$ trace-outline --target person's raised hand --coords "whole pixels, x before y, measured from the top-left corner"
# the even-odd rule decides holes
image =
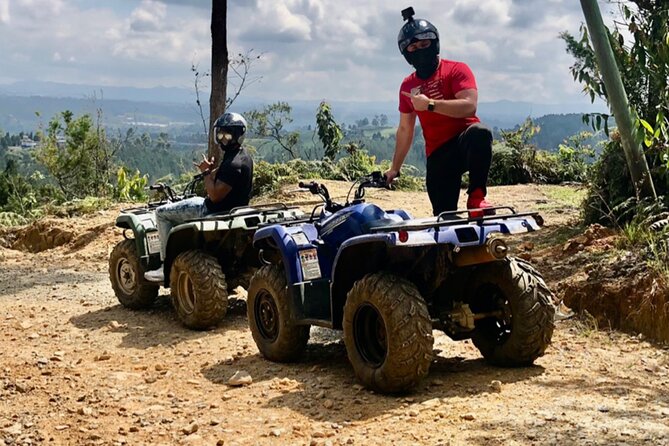
[[[199,162],[201,163],[192,163],[196,166],[197,166],[201,173],[207,170],[211,170],[211,168],[214,164],[214,157],[212,157],[208,160],[204,154],[202,156],[203,160]]]
[[[430,98],[423,94],[417,94],[415,95],[405,91],[400,92],[405,96],[410,98],[414,110],[419,111],[427,111]]]

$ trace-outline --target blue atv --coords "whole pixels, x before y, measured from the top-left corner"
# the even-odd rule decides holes
[[[433,357],[433,329],[439,329],[455,340],[470,339],[490,363],[502,366],[526,366],[542,355],[550,342],[553,333],[555,308],[552,295],[541,275],[527,262],[507,255],[509,250],[502,236],[537,231],[544,222],[536,212],[519,213],[510,207],[493,208],[498,214],[471,219],[467,211],[444,212],[437,217],[414,219],[403,210],[384,210],[373,204],[364,202],[365,187],[385,187],[385,180],[379,171],[354,183],[351,190],[358,184],[353,200],[342,205],[332,201],[326,186],[313,182],[299,185],[324,199],[324,204],[313,209],[310,218],[262,227],[254,234],[254,243],[265,265],[254,274],[249,285],[247,308],[252,335],[262,355],[273,362],[297,361],[305,350],[312,325],[342,330],[348,357],[359,380],[368,388],[385,393],[409,391],[427,376]]]

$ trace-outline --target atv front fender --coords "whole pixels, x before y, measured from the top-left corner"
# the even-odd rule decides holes
[[[147,259],[149,256],[149,252],[146,237],[147,229],[155,230],[155,225],[152,219],[146,218],[140,219],[136,214],[127,213],[117,216],[115,224],[116,226],[128,230],[132,229],[138,255],[142,259]]]

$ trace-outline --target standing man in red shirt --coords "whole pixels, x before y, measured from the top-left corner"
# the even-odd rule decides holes
[[[439,58],[439,35],[436,27],[426,20],[413,18],[414,12],[411,7],[401,11],[406,22],[398,34],[398,46],[405,59],[415,68],[415,72],[405,78],[400,87],[399,103],[400,121],[396,136],[396,144],[391,168],[386,174],[388,185],[397,176],[412,144],[416,117],[420,122],[425,140],[427,160],[426,185],[435,216],[442,212],[457,209],[462,175],[469,170],[469,181],[467,209],[484,209],[470,212],[470,217],[476,218],[495,213],[485,199],[487,182],[492,156],[492,132],[482,124],[476,115],[478,96],[475,78],[469,67],[464,63]]]

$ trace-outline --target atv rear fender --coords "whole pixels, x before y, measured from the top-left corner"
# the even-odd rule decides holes
[[[254,247],[262,253],[269,251],[274,251],[278,252],[284,266],[288,283],[292,284],[304,282],[302,270],[299,258],[299,251],[303,249],[312,249],[317,248],[318,244],[317,242],[318,234],[316,229],[312,223],[305,223],[300,225],[291,226],[273,225],[259,229],[254,236]],[[321,270],[325,266],[321,264]]]
[[[233,233],[233,229],[240,229],[238,228],[231,228],[231,220],[205,220],[201,221],[194,221],[182,224],[175,227],[170,231],[166,248],[163,270],[165,277],[165,283],[169,285],[171,268],[173,262],[179,254],[188,250],[199,249],[204,249],[210,242],[220,244]]]

